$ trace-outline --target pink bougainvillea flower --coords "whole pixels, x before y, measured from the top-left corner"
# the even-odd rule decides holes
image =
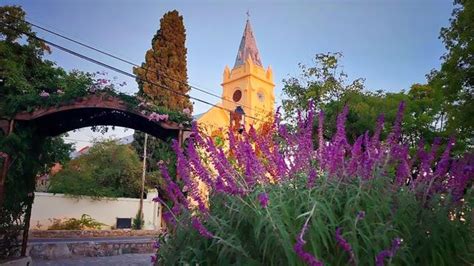
[[[50,96],[51,95],[47,92],[43,91],[40,93],[40,96],[45,98]]]
[[[57,93],[61,95],[64,94],[64,91],[60,89],[59,90],[58,88]]]
[[[8,154],[4,152],[1,152],[0,150],[0,158],[7,158]]]
[[[154,112],[149,115],[148,114],[148,118],[150,121],[154,121],[158,122],[160,121],[164,121],[168,120],[169,116],[166,114],[159,114],[155,112]]]
[[[189,108],[185,108],[184,110],[183,108],[183,113],[188,116],[192,115],[191,114],[191,110]]]

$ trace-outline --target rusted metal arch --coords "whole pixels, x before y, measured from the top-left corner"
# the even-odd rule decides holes
[[[96,94],[76,99],[74,102],[58,106],[37,109],[32,112],[22,112],[17,114],[12,118],[0,118],[0,128],[3,132],[1,134],[6,136],[12,133],[19,124],[24,124],[36,126],[37,134],[43,137],[56,136],[69,131],[83,127],[104,125],[109,126],[119,126],[133,129],[141,131],[158,138],[165,140],[169,138],[177,139],[179,143],[183,143],[183,139],[189,136],[189,128],[175,122],[169,121],[150,121],[147,116],[136,110],[130,108],[127,104],[117,97],[105,94]],[[4,184],[8,171],[10,158],[8,154],[4,161],[0,175],[0,207],[3,203],[4,192]]]

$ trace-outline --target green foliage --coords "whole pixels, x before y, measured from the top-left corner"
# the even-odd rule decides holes
[[[454,0],[454,9],[450,20],[451,24],[448,28],[442,28],[440,37],[443,41],[447,50],[443,57],[444,61],[439,71],[434,71],[429,75],[430,83],[438,93],[442,95],[443,99],[442,106],[443,116],[445,116],[445,129],[448,134],[457,136],[459,141],[464,142],[467,147],[472,148],[474,144],[474,77],[474,5],[473,1],[465,0]]]
[[[347,92],[360,92],[364,87],[364,80],[360,78],[351,82],[347,82],[347,74],[342,71],[339,63],[342,53],[326,53],[324,54],[316,54],[313,66],[308,66],[300,63],[299,66],[302,73],[299,79],[294,77],[283,80],[284,85],[283,92],[287,98],[282,101],[283,108],[288,117],[294,117],[297,111],[306,109],[310,100],[318,107],[333,101],[339,101]]]
[[[139,211],[136,215],[132,222],[132,229],[137,230],[141,230],[143,228],[144,224],[144,220],[143,213]]]
[[[74,195],[81,195],[99,197],[138,197],[141,177],[141,163],[138,156],[130,146],[126,145],[120,145],[113,141],[96,142],[87,153],[67,163],[62,171],[51,177],[49,191],[53,193],[62,193]]]
[[[306,187],[307,178],[302,176],[292,181],[273,185],[266,185],[244,197],[238,197],[212,193],[210,197],[211,214],[204,225],[215,237],[211,239],[204,239],[189,223],[189,214],[180,216],[175,234],[162,238],[159,253],[163,265],[191,264],[214,265],[303,265],[292,248],[306,219],[310,219],[309,228],[304,237],[306,243],[304,248],[327,265],[348,265],[349,256],[336,244],[335,231],[338,226],[343,229],[343,237],[352,245],[357,265],[374,265],[374,258],[382,250],[389,248],[393,239],[399,237],[403,239],[401,248],[390,262],[394,265],[461,265],[474,263],[473,236],[470,219],[472,191],[467,194],[465,204],[454,206],[447,206],[447,199],[433,198],[430,203],[431,208],[425,208],[413,194],[391,184],[388,179],[378,178],[371,181],[344,183],[321,176],[312,190]],[[267,208],[261,208],[256,196],[263,191],[269,194],[269,203]],[[359,211],[365,211],[365,218],[360,221],[356,218]]]
[[[191,111],[193,107],[188,97],[180,96],[170,90],[178,92],[183,95],[187,95],[190,89],[187,83],[187,66],[186,58],[187,50],[185,46],[186,35],[182,16],[179,15],[178,11],[174,10],[166,13],[160,21],[160,28],[151,41],[152,48],[145,53],[145,61],[141,67],[134,68],[134,73],[140,78],[136,80],[139,85],[139,93],[149,99],[156,105],[165,107],[173,111],[181,111],[187,107]],[[163,87],[168,88],[171,90],[163,89]],[[145,83],[143,80],[150,81]]]
[[[83,214],[80,219],[72,218],[67,219],[65,220],[57,219],[53,219],[53,224],[47,228],[49,229],[47,230],[82,230],[93,229],[100,230],[102,226],[105,226],[105,224],[99,222],[94,219],[90,216],[86,214]]]

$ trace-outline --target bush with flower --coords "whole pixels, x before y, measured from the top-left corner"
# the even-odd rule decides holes
[[[26,90],[22,93],[6,95],[4,100],[5,106],[3,113],[4,116],[14,116],[16,113],[24,111],[31,112],[38,108],[41,108],[67,105],[82,98],[99,94],[105,97],[114,97],[118,98],[125,103],[128,109],[140,112],[152,121],[166,121],[168,120],[180,123],[189,123],[191,119],[190,115],[184,110],[181,112],[171,111],[163,107],[148,103],[145,99],[135,95],[131,95],[120,92],[121,88],[127,85],[126,82],[117,82],[115,77],[113,80],[107,78],[109,74],[103,71],[92,73],[88,73],[77,71],[73,71],[69,73],[62,73],[56,82],[56,86],[46,87],[39,92]]]
[[[170,233],[158,239],[159,249],[153,259],[160,265],[192,264],[209,265],[394,265],[466,265],[474,263],[472,215],[472,186],[474,175],[474,155],[470,154],[454,157],[451,154],[455,139],[445,141],[437,140],[430,146],[420,140],[418,151],[410,151],[403,138],[402,128],[404,103],[401,103],[395,123],[384,141],[379,138],[384,128],[383,115],[378,119],[376,129],[373,134],[366,133],[351,144],[345,135],[345,121],[349,110],[347,106],[337,118],[337,130],[332,139],[325,139],[322,134],[324,127],[324,113],[319,111],[317,135],[312,130],[316,112],[312,106],[307,113],[299,113],[295,131],[280,123],[280,114],[276,115],[270,137],[260,135],[252,128],[242,134],[228,133],[226,147],[217,146],[211,137],[203,136],[194,124],[192,141],[184,149],[176,144],[178,183],[172,180],[165,167],[161,167],[166,193],[155,200],[166,204],[163,216],[166,220]]]

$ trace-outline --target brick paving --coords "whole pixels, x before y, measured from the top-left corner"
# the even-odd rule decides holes
[[[52,265],[79,266],[99,265],[108,266],[148,266],[152,265],[150,260],[151,254],[126,254],[122,255],[101,257],[79,257],[65,258],[50,260],[33,259],[33,265],[38,266],[54,266]]]

